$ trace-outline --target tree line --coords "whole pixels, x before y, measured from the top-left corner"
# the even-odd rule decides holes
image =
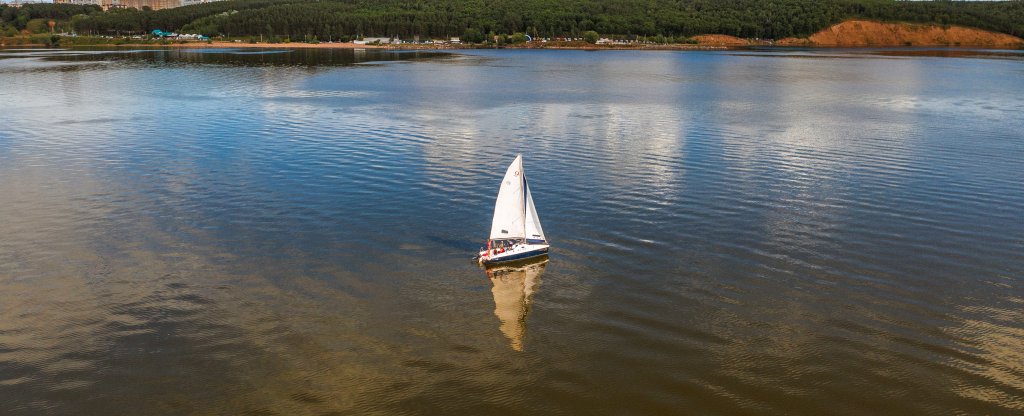
[[[0,8],[4,23],[16,20],[26,24],[34,13],[48,13],[56,19],[70,19],[72,28],[80,34],[111,34],[142,33],[157,29],[215,36],[260,36],[297,39],[345,39],[352,36],[444,37],[468,34],[526,34],[536,37],[582,37],[583,32],[594,31],[605,35],[686,37],[701,34],[724,34],[747,38],[777,39],[794,36],[806,36],[846,19],[852,18],[968,26],[1024,37],[1024,1],[969,1],[823,0],[487,0],[230,0],[156,11],[125,9],[102,12],[91,6],[53,5],[32,5],[27,18],[21,18],[22,11],[9,7]]]
[[[97,5],[44,4],[27,4],[20,7],[15,7],[5,4],[0,4],[0,36],[13,36],[24,30],[33,31],[48,30],[47,21],[64,23],[63,29],[68,29],[67,23],[73,16],[95,14],[101,13],[102,9]]]

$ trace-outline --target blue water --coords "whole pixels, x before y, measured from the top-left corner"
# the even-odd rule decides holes
[[[320,50],[253,51],[240,49],[163,51],[0,51],[0,401],[9,414],[169,414],[1012,414],[1024,411],[1024,315],[1024,55],[1014,51],[926,50],[762,50],[705,52],[492,50],[445,53]],[[500,175],[519,152],[552,250],[548,263],[486,272],[469,259],[486,240]]]

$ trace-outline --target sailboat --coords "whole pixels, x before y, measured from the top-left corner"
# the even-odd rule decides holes
[[[493,264],[518,260],[545,255],[549,250],[549,245],[544,235],[523,167],[523,159],[520,153],[508,168],[501,183],[496,201],[490,234],[486,250],[482,250],[477,254],[480,264]]]

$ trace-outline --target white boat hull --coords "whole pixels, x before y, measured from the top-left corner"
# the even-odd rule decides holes
[[[491,264],[514,261],[544,255],[548,253],[549,249],[549,244],[541,244],[521,243],[507,249],[496,249],[486,250],[479,252],[479,262],[482,264]]]

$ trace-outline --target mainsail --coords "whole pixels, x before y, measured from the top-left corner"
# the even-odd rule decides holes
[[[523,179],[522,162],[522,156],[518,155],[508,168],[502,181],[496,200],[490,235],[490,240],[509,239],[521,239],[526,237],[526,213],[525,206],[526,200],[525,183]]]
[[[499,190],[495,206],[490,236],[490,240],[513,239],[526,239],[532,242],[541,242],[546,241],[523,168],[522,156],[518,155],[506,172]]]

